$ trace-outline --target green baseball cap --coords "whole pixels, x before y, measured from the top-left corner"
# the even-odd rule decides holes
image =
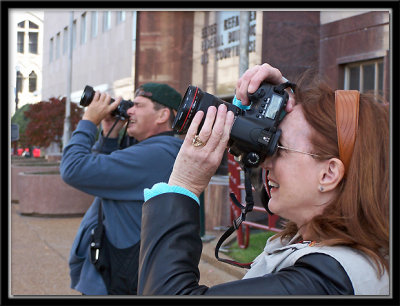
[[[182,97],[180,93],[179,93],[173,88],[166,84],[156,83],[147,83],[142,85],[137,89],[135,93],[135,97],[138,96],[143,96],[168,107],[178,110]]]

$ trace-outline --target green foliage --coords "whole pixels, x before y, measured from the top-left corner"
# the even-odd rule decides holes
[[[19,135],[20,137],[19,142],[22,147],[23,147],[29,146],[29,141],[25,135],[26,128],[29,121],[24,115],[25,111],[29,110],[31,104],[25,104],[25,105],[18,109],[12,117],[11,119],[11,123],[20,125],[19,126]]]
[[[232,258],[236,261],[244,263],[251,262],[264,250],[265,245],[268,238],[276,234],[275,232],[269,231],[259,231],[257,232],[250,233],[250,238],[248,247],[245,249],[239,248],[237,241],[233,242],[229,245],[229,250],[227,255]]]
[[[61,100],[55,98],[51,98],[50,101],[42,101],[35,104],[31,104],[29,108],[24,113],[24,115],[27,120],[27,125],[24,134],[24,140],[28,142],[27,144],[32,146],[47,147],[53,142],[55,142],[62,146],[62,139],[64,123],[66,97]],[[71,111],[70,115],[71,123],[71,130],[75,129],[77,124],[81,118],[84,110],[74,103],[71,103]]]

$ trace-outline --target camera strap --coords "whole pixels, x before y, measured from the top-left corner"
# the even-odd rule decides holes
[[[249,269],[252,262],[248,263],[240,263],[232,260],[221,258],[218,255],[220,247],[225,240],[236,230],[238,229],[243,221],[245,221],[247,213],[253,210],[254,202],[252,192],[252,187],[250,178],[251,176],[251,168],[244,167],[245,179],[244,184],[245,182],[245,189],[246,195],[245,199],[246,205],[244,206],[238,201],[234,193],[229,193],[233,203],[241,210],[241,214],[238,218],[234,220],[232,226],[222,235],[217,244],[215,248],[215,256],[218,261],[224,262],[238,267],[245,268]]]
[[[284,82],[286,83],[282,83],[274,87],[274,91],[282,95],[284,94],[284,90],[289,87],[290,87],[293,93],[294,93],[296,86],[296,84],[294,83],[288,82]]]

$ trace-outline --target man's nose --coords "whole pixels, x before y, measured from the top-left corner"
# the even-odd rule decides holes
[[[135,106],[135,104],[127,110],[127,113],[130,117],[133,113],[134,115]]]

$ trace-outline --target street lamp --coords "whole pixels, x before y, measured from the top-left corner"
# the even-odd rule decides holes
[[[20,67],[18,65],[15,67],[16,71],[16,78],[15,95],[15,113],[18,109],[18,101],[19,103],[18,93],[20,89],[19,82],[19,81],[20,76],[19,78]]]

